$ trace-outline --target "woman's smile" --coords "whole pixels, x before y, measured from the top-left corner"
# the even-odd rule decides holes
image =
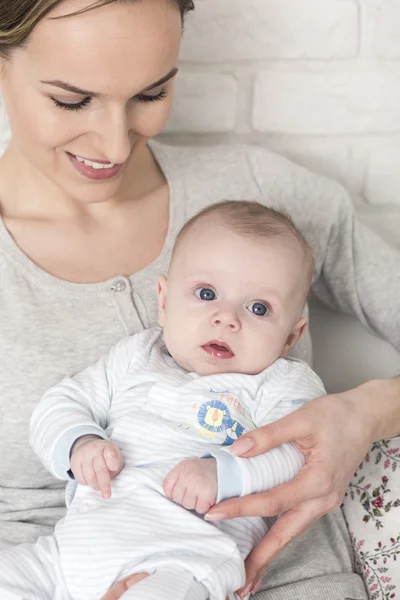
[[[125,163],[116,164],[85,159],[86,158],[76,156],[68,152],[66,152],[72,164],[81,175],[90,179],[99,181],[113,178],[119,174]]]

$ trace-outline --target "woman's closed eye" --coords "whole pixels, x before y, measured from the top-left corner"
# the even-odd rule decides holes
[[[92,97],[88,96],[78,102],[64,102],[56,98],[51,97],[51,99],[57,107],[67,110],[73,111],[77,111],[84,108],[90,104],[92,100]],[[142,103],[149,103],[158,101],[162,100],[167,97],[168,93],[167,89],[163,88],[161,91],[156,94],[139,94],[132,99],[132,101],[136,101]]]
[[[57,107],[61,108],[66,110],[77,111],[89,105],[92,99],[89,95],[88,97],[87,97],[80,101],[75,103],[71,102],[63,102],[53,97],[51,97],[51,99]]]
[[[137,101],[146,103],[149,102],[153,102],[162,100],[168,96],[168,92],[166,88],[163,88],[159,93],[151,95],[147,94],[141,94],[137,95],[134,99],[138,100]]]

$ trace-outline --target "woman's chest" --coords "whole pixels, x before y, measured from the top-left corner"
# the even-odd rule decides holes
[[[138,203],[126,202],[124,206],[104,214],[72,220],[31,219],[13,218],[4,219],[4,223],[19,249],[34,263],[44,271],[58,278],[75,283],[92,283],[104,281],[118,274],[131,275],[141,270],[154,261],[161,253],[168,233],[169,215],[169,196],[167,187],[163,187]]]

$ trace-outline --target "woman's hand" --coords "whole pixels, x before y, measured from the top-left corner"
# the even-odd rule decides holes
[[[139,574],[132,575],[126,578],[111,588],[100,600],[117,600],[131,587],[137,583],[148,577],[148,573],[137,573]]]
[[[253,549],[246,562],[246,584],[239,592],[243,597],[257,586],[271,561],[294,539],[306,530],[321,517],[340,506],[352,475],[367,453],[374,440],[376,415],[368,402],[363,403],[365,392],[361,387],[346,393],[325,396],[307,403],[297,411],[275,422],[248,433],[233,444],[231,450],[236,456],[249,457],[264,453],[283,443],[293,441],[306,457],[306,463],[294,480],[266,492],[224,501],[211,509],[205,518],[213,521],[244,516],[270,516],[282,514],[262,541]]]

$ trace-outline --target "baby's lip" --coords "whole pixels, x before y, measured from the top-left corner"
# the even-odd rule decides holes
[[[225,341],[217,339],[213,339],[215,340],[211,340],[202,346],[205,351],[213,356],[220,358],[232,358],[234,355],[234,353],[230,347]]]

